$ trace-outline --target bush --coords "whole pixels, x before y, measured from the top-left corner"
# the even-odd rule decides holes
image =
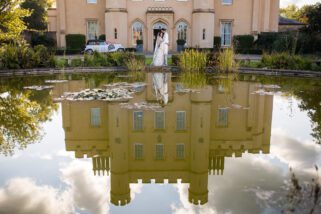
[[[126,48],[125,51],[128,52],[136,52],[136,48]]]
[[[217,61],[218,61],[218,67],[220,72],[222,72],[226,73],[236,71],[236,70],[238,67],[238,65],[235,60],[235,54],[233,49],[225,49],[219,53]]]
[[[66,35],[66,46],[67,50],[74,50],[79,52],[83,50],[85,45],[86,45],[86,39],[85,35],[79,34],[70,34]]]
[[[181,69],[181,70],[185,71],[194,72],[204,72],[207,64],[207,54],[206,52],[202,52],[195,50],[185,50],[184,52],[179,55],[179,64],[178,64]]]
[[[258,40],[256,42],[258,48],[270,53],[271,53],[273,49],[273,45],[275,41],[279,38],[279,33],[273,32],[265,32],[260,34],[259,33]]]
[[[77,58],[76,59],[72,59],[70,65],[72,67],[82,67],[83,65],[83,63],[81,59]]]
[[[174,55],[173,53],[172,58],[172,65],[177,66],[178,66],[179,62],[179,55]]]
[[[177,41],[177,45],[185,45],[186,41],[182,39],[178,39]]]
[[[145,61],[144,59],[140,59],[134,56],[131,56],[130,58],[125,61],[125,64],[129,71],[134,71],[132,72],[139,71],[143,71],[145,68]]]
[[[26,44],[22,43],[21,45],[13,44],[8,44],[4,46],[1,50],[0,55],[0,60],[3,68],[8,69],[22,69],[29,68],[50,67],[54,67],[55,63],[54,55],[50,52],[49,52],[47,48],[42,45],[37,46],[33,49]]]
[[[143,44],[143,40],[136,40],[136,44],[138,45],[142,45]]]
[[[239,49],[252,49],[254,44],[254,36],[250,35],[238,35],[233,37],[233,42],[234,48],[238,50]]]
[[[214,48],[215,50],[219,50],[221,47],[221,37],[214,37]]]
[[[101,40],[106,41],[106,36],[107,35],[103,34],[101,35],[100,35],[98,39]]]
[[[56,40],[53,38],[42,33],[43,34],[33,33],[31,39],[31,43],[32,47],[39,45],[43,45],[48,48],[55,48],[56,46]]]
[[[68,60],[64,58],[55,58],[55,67],[61,69],[62,69],[68,66]]]
[[[261,62],[259,66],[262,67],[267,67],[273,69],[280,69],[299,70],[311,70],[312,68],[312,64],[311,60],[308,59],[297,55],[290,55],[287,53],[277,53],[269,55],[265,54],[264,54],[262,58]]]

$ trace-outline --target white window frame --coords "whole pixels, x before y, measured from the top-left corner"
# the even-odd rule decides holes
[[[142,131],[143,129],[144,112],[142,111],[134,111],[133,114],[133,130],[136,131]],[[137,122],[136,114],[141,114],[141,123],[142,124],[136,124],[139,122],[140,122],[140,121],[138,121]]]
[[[176,130],[178,131],[182,131],[186,130],[186,111],[176,111]],[[180,126],[179,122],[181,122],[177,120],[179,119],[178,116],[180,114],[184,114],[184,122],[183,127],[178,127]]]
[[[154,116],[154,128],[158,130],[162,130],[165,129],[165,112],[163,111],[155,111]],[[162,114],[162,121],[158,121],[157,113],[158,114]],[[162,124],[160,127],[158,123],[158,122],[162,122]]]
[[[164,144],[156,144],[155,147],[155,159],[158,160],[164,160],[164,155],[165,151],[164,153],[165,148]]]

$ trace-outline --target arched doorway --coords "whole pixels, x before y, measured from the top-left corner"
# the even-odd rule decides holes
[[[153,50],[155,47],[156,41],[158,33],[162,30],[160,29],[166,28],[164,29],[168,29],[167,25],[164,23],[160,21],[158,22],[156,22],[153,26]]]

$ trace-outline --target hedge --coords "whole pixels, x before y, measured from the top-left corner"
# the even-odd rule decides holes
[[[103,34],[101,35],[100,35],[98,39],[101,40],[106,41],[106,36],[107,35]]]
[[[67,50],[75,50],[82,51],[83,49],[86,44],[86,36],[81,34],[70,34],[66,35],[66,44]]]
[[[215,50],[219,50],[221,47],[221,37],[214,37],[214,48]]]
[[[254,44],[254,36],[252,35],[237,35],[233,37],[233,44],[235,49],[252,49]]]

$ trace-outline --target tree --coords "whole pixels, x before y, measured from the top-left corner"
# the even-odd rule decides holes
[[[44,0],[25,0],[25,1],[21,3],[21,8],[27,9],[31,11],[33,13],[28,17],[24,17],[24,19],[23,19],[26,24],[28,29],[31,30],[38,30],[42,31],[47,29],[47,8],[51,5],[52,1]]]
[[[308,28],[311,32],[320,33],[321,33],[321,3],[318,3],[314,5],[309,9],[306,14],[308,21]]]
[[[308,23],[308,20],[307,15],[308,11],[310,11],[313,6],[309,5],[304,5],[303,7],[299,8],[295,5],[293,4],[285,8],[280,9],[280,12],[281,16],[291,19],[296,20],[303,23]]]
[[[22,31],[26,29],[26,26],[22,19],[29,16],[31,14],[28,10],[20,8],[19,5],[21,2],[21,0],[1,0],[0,3],[0,42],[14,40],[18,40],[20,37]]]

